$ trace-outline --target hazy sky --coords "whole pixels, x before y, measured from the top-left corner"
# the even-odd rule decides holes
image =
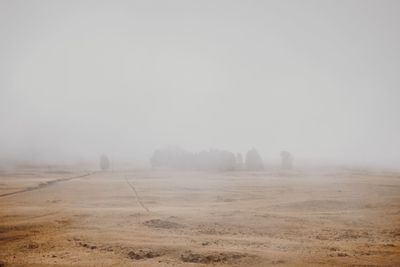
[[[43,159],[89,159],[105,153],[116,159],[134,160],[148,157],[155,148],[177,145],[192,151],[218,147],[240,153],[255,146],[266,160],[276,158],[282,149],[290,151],[299,159],[342,161],[352,163],[370,163],[400,166],[400,1],[340,1],[230,1],[30,1],[0,0],[0,157],[31,157]]]

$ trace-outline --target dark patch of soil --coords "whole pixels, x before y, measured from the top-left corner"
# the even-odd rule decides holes
[[[28,249],[35,249],[39,248],[39,244],[35,242],[31,242],[33,243],[29,243],[27,246]]]
[[[287,262],[284,260],[276,260],[271,262],[273,264],[283,264]]]
[[[183,228],[184,226],[180,224],[174,222],[163,220],[157,219],[153,219],[145,222],[143,224],[149,227],[167,229],[176,229]]]
[[[130,259],[139,260],[152,258],[156,257],[161,256],[161,253],[154,251],[153,251],[149,249],[141,249],[134,251],[130,251],[128,254],[128,256]]]
[[[223,252],[217,253],[205,253],[207,254],[194,253],[191,251],[186,251],[181,255],[181,259],[183,262],[194,263],[212,264],[215,263],[233,263],[238,260],[240,259],[248,256],[247,254],[235,253],[227,253]]]
[[[79,242],[78,244],[83,247],[85,248],[92,249],[97,249],[97,246],[88,244],[86,243]]]

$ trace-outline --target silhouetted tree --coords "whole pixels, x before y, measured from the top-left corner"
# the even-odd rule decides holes
[[[155,150],[150,160],[150,163],[152,167],[158,167],[164,165],[162,164],[166,164],[162,161],[164,161],[163,152],[160,150]]]
[[[286,151],[282,151],[281,154],[281,165],[282,169],[292,169],[293,167],[293,157],[290,153]]]
[[[241,153],[237,153],[236,160],[236,164],[238,169],[242,169],[244,164],[243,161],[243,157]]]
[[[256,150],[256,149],[253,148],[247,152],[245,162],[246,167],[248,170],[252,170],[256,171],[259,170],[263,170],[264,168],[263,162],[261,157]]]
[[[104,171],[108,170],[110,166],[110,162],[107,156],[106,155],[102,155],[100,158],[100,167],[102,171]]]

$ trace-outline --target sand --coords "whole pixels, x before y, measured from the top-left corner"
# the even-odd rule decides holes
[[[80,169],[19,167],[21,168],[0,171],[0,265],[9,266],[400,266],[400,174],[392,173],[341,169],[315,172],[299,171],[284,173],[277,171],[253,172],[200,172],[148,170],[144,169],[127,171],[93,172]]]

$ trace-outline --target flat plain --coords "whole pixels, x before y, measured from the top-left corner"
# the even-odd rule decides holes
[[[400,266],[400,174],[396,173],[348,169],[338,169],[284,172],[280,171],[248,172],[198,172],[138,169],[104,172],[93,172],[77,168],[55,167],[24,167],[5,169],[0,172],[0,260],[4,266]]]

